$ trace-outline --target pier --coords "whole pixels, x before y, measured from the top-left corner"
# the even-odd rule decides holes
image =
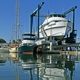
[[[80,49],[80,43],[68,44],[56,45],[52,44],[52,48],[50,49],[51,46],[49,46],[51,45],[46,43],[42,45],[39,45],[40,48],[45,49],[41,52],[46,53],[52,53],[52,54],[64,52],[66,51],[67,52],[65,53],[70,52],[70,54],[74,54],[71,52],[74,52],[78,54],[79,49],[78,51],[79,47]],[[75,50],[72,50],[73,47]],[[69,48],[69,49],[68,50],[68,48]]]

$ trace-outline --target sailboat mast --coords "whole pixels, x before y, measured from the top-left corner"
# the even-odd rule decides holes
[[[15,23],[16,27],[15,25],[16,31],[16,42],[19,38],[19,25],[20,27],[19,18],[19,4],[18,0],[16,0],[16,18]]]

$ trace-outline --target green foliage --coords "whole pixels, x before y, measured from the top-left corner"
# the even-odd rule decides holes
[[[16,42],[17,44],[21,43],[21,39],[16,40],[18,41],[14,40],[10,41],[9,43],[15,44]]]
[[[0,38],[0,43],[6,43],[6,41],[5,40]]]

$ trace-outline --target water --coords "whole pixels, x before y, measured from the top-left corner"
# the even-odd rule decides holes
[[[77,55],[72,55],[67,57],[64,55],[55,54],[51,54],[35,55],[37,56],[31,55],[18,55],[18,53],[0,53],[0,80],[80,80],[80,55],[76,56]]]

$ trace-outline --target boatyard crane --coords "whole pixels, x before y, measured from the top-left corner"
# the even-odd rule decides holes
[[[66,14],[70,13],[70,12],[75,10],[77,7],[78,6],[75,6],[73,7],[67,11],[62,14],[66,16]]]
[[[62,14],[65,16],[67,16],[65,15],[71,12],[73,12],[73,17],[72,15],[73,19],[73,22],[72,20],[73,24],[73,28],[71,34],[70,32],[70,37],[65,39],[67,39],[68,40],[65,42],[69,42],[69,41],[73,43],[75,43],[74,37],[75,38],[76,38],[76,34],[75,31],[77,30],[74,30],[74,26],[75,14],[75,9],[78,7],[76,6],[73,7],[67,11]]]
[[[37,31],[38,35],[38,38],[36,39],[39,39],[39,17],[46,17],[51,15],[47,15],[39,14],[39,11],[42,7],[44,3],[44,2],[41,3],[38,5],[38,9],[37,7],[30,16],[30,33],[32,34],[33,21],[33,17],[36,16],[34,17],[38,17],[38,33]],[[76,10],[77,6],[75,6],[65,12],[60,15],[62,15],[66,17],[67,14],[71,12],[73,12],[73,28],[71,34],[70,32],[70,37],[67,37],[66,40],[71,41],[67,39],[72,39],[71,43],[72,42],[75,42],[74,39],[76,36],[75,31],[77,30],[74,30],[74,24],[75,12],[75,8]],[[38,11],[38,15],[37,13]]]
[[[33,22],[33,18],[36,14],[38,11],[38,39],[39,37],[39,11],[44,3],[43,1],[42,3],[37,6],[39,7],[35,9],[37,10],[34,10],[32,14],[30,16],[31,19],[30,24],[30,32],[32,35],[32,30]]]
[[[76,6],[73,7],[67,11],[62,14],[66,16],[66,14],[71,13],[69,12],[73,12],[73,32],[74,30],[74,22],[75,18],[74,20],[75,16],[75,9],[78,7]]]

